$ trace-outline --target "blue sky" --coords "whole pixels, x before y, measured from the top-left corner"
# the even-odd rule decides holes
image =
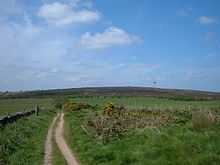
[[[165,88],[178,88],[220,91],[220,0],[170,0],[166,1],[162,0],[61,0],[41,0],[37,1],[23,0],[0,0],[0,90],[23,90],[93,86],[153,86]],[[152,85],[155,80],[157,85]]]

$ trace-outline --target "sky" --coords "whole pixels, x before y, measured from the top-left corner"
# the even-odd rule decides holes
[[[13,91],[81,87],[112,86],[138,86],[216,91],[220,92],[220,0],[149,0],[39,0],[35,1],[25,0],[0,0],[0,91]]]

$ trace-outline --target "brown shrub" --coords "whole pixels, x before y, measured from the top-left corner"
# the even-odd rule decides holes
[[[164,126],[168,124],[169,123],[173,122],[173,119],[170,113],[162,111],[154,111],[146,109],[147,110],[132,110],[126,109],[122,106],[117,106],[112,103],[109,103],[104,106],[103,113],[89,118],[85,126],[88,131],[98,139],[100,139],[105,143],[109,141],[110,139],[115,138],[119,138],[126,132],[130,129],[134,129],[150,127],[155,127]]]
[[[211,126],[215,123],[215,116],[211,111],[201,110],[196,110],[198,111],[193,111],[192,114],[192,120],[193,128],[200,130],[200,129],[207,128]]]

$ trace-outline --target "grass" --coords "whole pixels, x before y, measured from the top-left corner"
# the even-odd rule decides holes
[[[67,165],[66,161],[65,160],[57,146],[56,143],[53,143],[53,160],[52,161],[53,165]]]
[[[82,102],[94,105],[98,104],[99,105],[103,105],[109,102],[112,102],[117,104],[122,105],[128,108],[133,109],[140,109],[148,107],[155,108],[163,109],[170,108],[177,109],[196,108],[215,108],[220,107],[220,102],[219,100],[205,101],[188,101],[174,100],[163,98],[159,98],[139,97],[81,97],[79,98],[75,97],[69,98],[72,100],[78,102]]]
[[[17,164],[28,165],[38,165],[43,163],[44,151],[44,144],[48,129],[50,123],[51,123],[52,119],[55,114],[55,112],[50,111],[46,111],[41,113],[39,114],[41,115],[37,116],[33,115],[33,116],[21,119],[16,122],[17,123],[10,124],[3,128],[0,128],[0,164],[19,165]]]
[[[57,145],[55,141],[55,137],[53,135],[53,154],[52,152],[53,157],[52,164],[55,165],[67,165],[67,164],[62,154]],[[55,127],[55,129],[58,122],[57,120]],[[54,129],[53,134],[55,134],[55,130]]]
[[[204,129],[194,130],[192,120],[188,121],[183,124],[171,124],[161,127],[146,127],[134,129],[130,129],[124,133],[122,137],[112,139],[106,143],[102,143],[99,139],[85,133],[81,126],[91,118],[91,113],[88,109],[74,112],[67,112],[65,117],[66,125],[65,137],[82,165],[130,165],[142,165],[149,164],[156,165],[160,164],[164,165],[173,164],[183,165],[187,164],[200,165],[207,164],[214,165],[220,164],[220,125],[210,125]],[[44,157],[43,153],[45,138],[50,124],[55,113],[46,111],[37,116],[33,116],[18,120],[16,123],[8,125],[4,128],[0,128],[0,164],[6,164],[15,165],[19,164],[26,165],[38,165],[42,163]],[[185,120],[183,110],[204,109],[210,110],[217,107],[220,111],[220,101],[193,101],[140,97],[69,97],[70,100],[87,103],[93,105],[98,105],[97,114],[102,114],[100,110],[103,105],[110,102],[125,106],[128,110],[135,110],[148,108],[151,109],[162,109],[160,110],[172,109],[178,111],[181,119]],[[19,111],[28,110],[36,104],[50,110],[53,106],[53,100],[49,98],[40,98],[36,99],[32,98],[30,99],[10,99],[0,100],[0,116]],[[66,165],[65,161],[56,145],[54,145],[53,154],[53,165]]]
[[[15,112],[19,112],[32,109],[33,107],[37,105],[46,109],[51,109],[52,107],[53,100],[49,98],[29,98],[25,99],[0,99],[0,116],[10,114]]]
[[[174,164],[183,165],[187,164],[198,165],[204,165],[208,164],[212,165],[216,165],[220,164],[220,124],[215,124],[199,131],[194,129],[193,128],[192,121],[190,120],[183,124],[176,124],[176,123],[161,127],[155,127],[132,129],[128,130],[121,138],[114,138],[107,143],[103,143],[92,136],[85,133],[80,126],[89,120],[91,113],[89,110],[81,110],[83,111],[67,112],[66,117],[66,127],[69,133],[67,137],[67,140],[79,159],[82,165],[116,165],[114,164],[121,165],[143,165],[147,164],[154,165],[176,165]],[[218,108],[220,104],[220,101],[179,101],[163,99],[146,98],[140,97],[136,98],[132,97],[122,97],[116,98],[112,97],[104,98],[74,98],[73,100],[89,103],[103,105],[104,103],[109,101],[124,105],[128,108],[133,109],[144,108],[149,106],[153,108],[160,108],[164,109],[169,108],[177,110],[180,112],[185,109],[189,109],[188,107],[191,106],[190,111],[192,108],[201,108],[205,109]],[[180,118],[185,118],[184,113],[180,113]]]
[[[37,165],[42,164],[44,153],[43,154],[45,138],[48,130],[49,124],[51,124],[51,120],[55,113],[51,112],[44,111],[46,112],[41,112],[39,117],[33,116],[19,120],[15,123],[9,125],[4,128],[0,129],[0,164],[16,164],[18,163],[24,165],[35,164]],[[55,107],[53,106],[54,102],[53,99],[47,98],[24,98],[20,99],[0,99],[0,116],[11,114],[18,112],[32,109],[36,104],[42,108],[47,109],[52,109]],[[52,159],[54,165],[67,165],[55,142],[55,139],[53,139],[53,161]]]

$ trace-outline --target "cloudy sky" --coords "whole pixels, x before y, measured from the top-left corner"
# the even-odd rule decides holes
[[[23,90],[57,88],[79,87],[92,86],[153,86],[167,88],[181,88],[220,91],[220,0],[214,0],[138,0],[38,0],[34,1],[26,0],[0,0],[0,90]],[[157,85],[152,85],[155,80]]]

